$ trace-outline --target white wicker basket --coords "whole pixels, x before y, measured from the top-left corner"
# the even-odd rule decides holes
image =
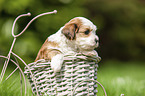
[[[54,74],[53,71],[50,66],[50,61],[40,60],[39,60],[36,62],[35,62],[28,64],[29,68],[25,68],[25,72],[23,73],[27,74],[27,76],[30,82],[32,89],[33,93],[37,94],[36,93],[36,89],[39,95],[56,96],[71,96],[76,85],[84,80],[88,79],[92,80],[96,80],[97,78],[97,72],[98,62],[102,59],[99,57],[94,57],[86,56],[82,54],[78,54],[74,56],[68,55],[67,54],[64,58],[64,62],[61,71]],[[84,96],[88,95],[91,96],[95,96],[97,92],[97,85],[95,82],[91,81],[87,82],[84,82],[79,85],[76,89],[74,95],[77,96]],[[32,74],[31,76],[29,69],[30,71],[31,69]],[[37,90],[36,88],[37,85]],[[35,79],[35,83],[34,81]]]

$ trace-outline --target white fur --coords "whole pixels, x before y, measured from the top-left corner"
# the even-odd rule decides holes
[[[61,31],[63,28],[62,26],[59,31],[58,29],[58,32],[57,32],[49,37],[48,38],[49,41],[52,41],[58,43],[60,48],[58,49],[64,54],[70,54],[68,53],[72,54],[70,53],[76,53],[77,47],[75,43],[75,41],[71,41],[66,38],[62,33]]]
[[[75,17],[78,18],[82,21],[82,23],[92,29],[92,31],[89,36],[90,37],[76,37],[76,40],[69,40],[64,36],[65,35],[61,33],[63,32],[61,32],[64,27],[64,26],[59,29],[56,33],[48,37],[48,41],[52,41],[58,43],[59,45],[58,47],[48,48],[51,49],[57,49],[61,51],[62,53],[63,54],[59,54],[53,57],[51,61],[51,67],[54,71],[55,72],[59,72],[61,68],[63,61],[63,56],[66,54],[74,54],[79,53],[94,55],[98,55],[96,51],[93,49],[99,46],[99,43],[96,43],[94,39],[99,40],[98,35],[97,37],[95,30],[96,32],[97,28],[92,22],[87,19],[83,17]]]
[[[63,61],[63,54],[58,54],[52,58],[51,61],[51,67],[54,71],[54,73],[58,72],[62,69],[61,68]]]

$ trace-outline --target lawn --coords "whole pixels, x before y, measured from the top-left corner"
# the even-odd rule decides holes
[[[108,96],[120,96],[121,93],[125,94],[125,96],[145,96],[145,63],[143,62],[127,62],[111,61],[107,61],[105,62],[100,62],[99,65],[100,66],[98,69],[98,81],[105,87]],[[2,84],[0,84],[0,96],[21,96],[21,92],[20,81],[19,73],[18,70],[15,74]],[[27,89],[27,96],[31,96],[31,89],[29,83],[26,84],[28,84]],[[98,96],[103,96],[103,92],[100,86],[98,86]],[[11,72],[12,69],[8,68],[6,76],[7,75]],[[24,90],[24,87],[23,88]]]
[[[124,62],[112,61],[108,61],[106,62],[100,63],[99,62],[100,66],[98,73],[98,81],[103,84],[107,92],[108,96],[120,96],[120,94],[125,94],[125,96],[145,96],[145,63],[143,62]],[[98,96],[103,96],[102,94],[102,90],[99,86],[98,91]]]

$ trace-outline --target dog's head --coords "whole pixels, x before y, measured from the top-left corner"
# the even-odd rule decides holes
[[[96,29],[97,29],[95,25],[89,20],[83,17],[77,17],[75,18],[74,18],[67,23],[65,25],[63,29],[62,28],[62,32],[65,36],[65,37],[71,41],[75,41],[75,43],[79,49],[80,50],[85,51],[89,51],[94,50],[94,48],[98,47],[99,43],[98,41],[99,39],[97,35],[96,34]]]

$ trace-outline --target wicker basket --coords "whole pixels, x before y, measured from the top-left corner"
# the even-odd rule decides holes
[[[99,57],[94,57],[86,56],[82,54],[78,54],[74,56],[70,55],[66,55],[64,58],[64,62],[61,71],[54,74],[54,73],[50,66],[50,61],[40,60],[39,60],[36,62],[35,62],[28,64],[29,68],[25,68],[25,72],[23,73],[27,74],[27,76],[30,82],[32,89],[33,93],[41,95],[54,96],[71,96],[74,89],[76,85],[86,79],[95,80],[97,79],[97,72],[98,62],[102,59]],[[91,96],[95,96],[97,92],[97,85],[95,82],[91,81],[87,82],[84,82],[79,85],[76,89],[74,95],[77,96],[84,96],[88,95]],[[31,76],[29,69],[30,71],[31,69],[32,74]],[[34,81],[35,79],[35,83]],[[36,88],[37,86],[37,90]]]

